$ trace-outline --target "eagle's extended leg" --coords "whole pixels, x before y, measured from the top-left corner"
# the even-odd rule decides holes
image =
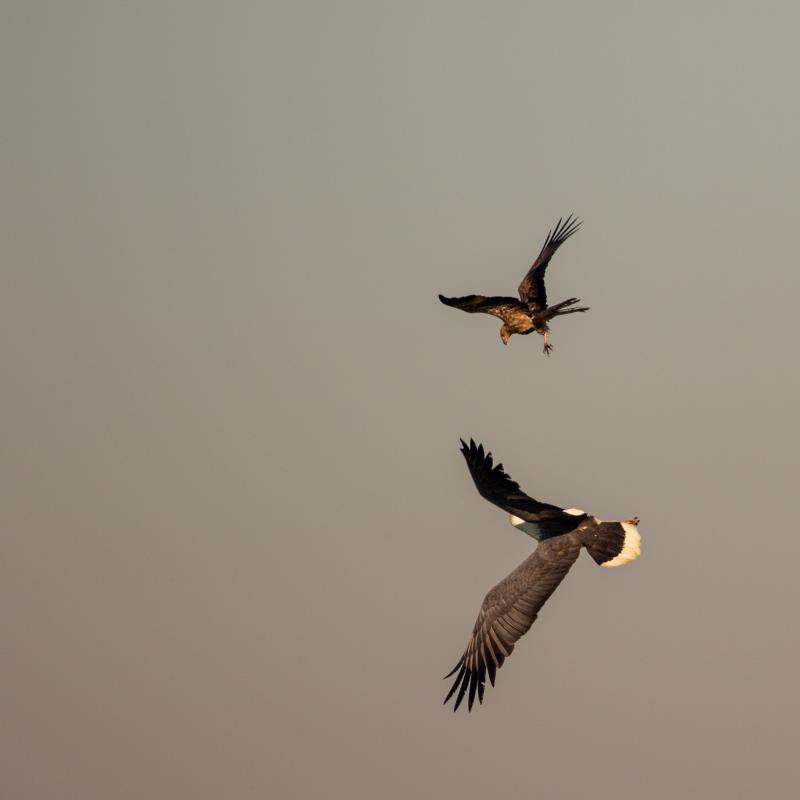
[[[549,339],[550,331],[546,330],[543,335],[544,335],[544,346],[543,350],[544,354],[549,355],[552,350],[553,350],[553,346],[549,343]]]

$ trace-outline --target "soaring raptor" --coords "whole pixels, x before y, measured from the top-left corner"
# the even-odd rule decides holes
[[[573,508],[564,509],[530,498],[504,471],[502,464],[493,465],[492,455],[471,439],[469,446],[462,440],[462,451],[479,494],[511,515],[511,524],[536,539],[539,543],[534,553],[487,593],[465,650],[455,667],[445,678],[458,674],[444,702],[456,695],[454,710],[458,708],[468,692],[468,710],[472,709],[476,694],[482,704],[486,675],[494,686],[496,671],[512,652],[517,641],[528,631],[544,604],[563,579],[584,546],[597,564],[607,567],[624,565],[641,555],[637,517],[623,522],[603,522],[581,510]]]
[[[553,230],[549,232],[541,251],[518,288],[520,300],[512,297],[474,295],[452,298],[438,295],[441,302],[469,313],[487,313],[500,318],[504,323],[500,330],[501,339],[505,345],[512,334],[528,334],[534,331],[544,336],[544,353],[548,355],[553,348],[549,341],[549,320],[560,315],[588,311],[588,307],[574,307],[579,298],[572,298],[548,307],[544,279],[546,270],[551,258],[558,249],[582,224],[570,214],[565,220],[560,219]]]

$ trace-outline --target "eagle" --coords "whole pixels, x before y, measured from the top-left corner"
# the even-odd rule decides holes
[[[605,567],[621,566],[637,558],[641,551],[637,517],[621,522],[604,522],[577,508],[563,508],[535,500],[522,491],[518,483],[505,473],[502,463],[494,465],[492,454],[471,438],[468,446],[462,438],[461,450],[479,494],[508,513],[512,525],[537,540],[538,545],[534,552],[485,596],[463,655],[445,679],[457,675],[445,699],[445,704],[455,695],[454,712],[468,693],[467,709],[471,712],[476,695],[482,704],[486,675],[494,687],[496,671],[512,653],[516,643],[530,628],[544,604],[562,581],[584,547],[596,563]]]
[[[438,299],[444,304],[471,313],[488,313],[504,321],[499,333],[503,342],[506,346],[512,334],[526,335],[534,331],[544,336],[544,354],[549,355],[551,351],[549,321],[557,316],[588,311],[589,307],[576,307],[579,298],[571,298],[548,307],[544,278],[547,267],[552,257],[561,245],[578,230],[582,223],[571,214],[566,219],[560,218],[557,224],[548,234],[541,251],[518,287],[519,300],[513,297],[473,295],[458,297],[446,297],[440,294]]]

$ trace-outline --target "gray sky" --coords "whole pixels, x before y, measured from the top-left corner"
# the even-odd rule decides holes
[[[793,519],[798,469],[798,164],[798,10],[794,3],[135,3],[11,1],[0,9],[0,89],[2,96],[0,355],[3,370],[0,607],[4,653],[0,771],[8,799],[519,797],[577,798],[788,797],[797,786],[798,538]],[[459,657],[484,593],[528,554],[533,543],[476,494],[457,449],[459,435],[480,438],[532,495],[612,519],[642,517],[643,557],[623,570],[599,570],[583,555],[471,716],[443,709],[444,675]],[[574,210],[586,223],[552,261],[547,280],[552,300],[578,295],[592,311],[554,323],[554,357],[543,358],[539,336],[500,342],[498,321],[443,308],[436,293],[512,293],[557,217]]]

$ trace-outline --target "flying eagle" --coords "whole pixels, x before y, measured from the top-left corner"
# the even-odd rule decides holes
[[[479,494],[510,514],[512,525],[540,542],[533,554],[488,592],[484,599],[465,651],[454,668],[445,678],[457,675],[444,703],[456,694],[454,710],[458,709],[468,690],[468,710],[472,709],[476,694],[482,704],[486,675],[494,687],[496,671],[513,651],[516,643],[530,628],[544,604],[561,582],[584,546],[597,564],[607,567],[621,566],[640,556],[640,537],[637,517],[621,522],[604,522],[576,508],[563,509],[531,498],[505,472],[501,463],[493,466],[492,454],[471,439],[469,446],[461,439],[462,451]]]
[[[560,219],[553,230],[549,232],[541,251],[518,288],[520,300],[512,297],[471,295],[451,299],[440,294],[439,299],[443,304],[457,308],[469,313],[487,313],[500,318],[504,323],[500,330],[501,339],[505,345],[512,334],[528,334],[534,331],[544,336],[544,353],[548,355],[553,348],[549,341],[548,321],[557,316],[588,311],[588,307],[574,307],[579,298],[572,298],[548,307],[544,279],[546,270],[551,258],[565,240],[577,231],[582,223],[571,215],[564,220]]]

